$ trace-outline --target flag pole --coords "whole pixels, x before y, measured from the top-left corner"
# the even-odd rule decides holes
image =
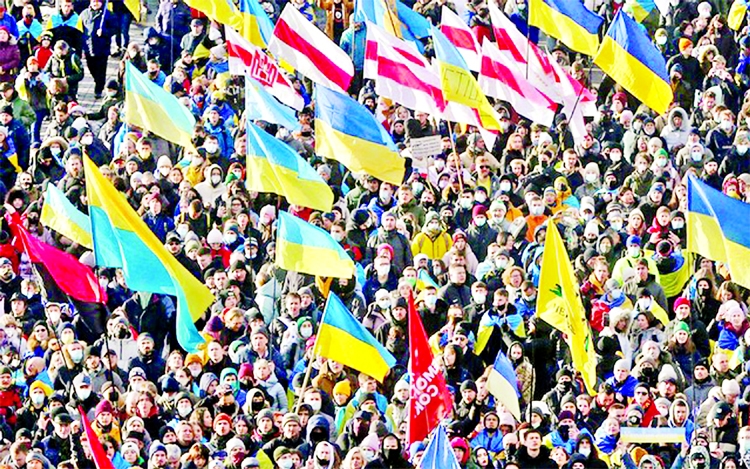
[[[310,358],[306,368],[305,377],[304,375],[302,386],[301,384],[300,392],[303,393],[307,387],[309,383],[312,369],[314,361],[318,358],[316,351],[317,342],[320,334],[318,333],[316,336],[313,346],[313,354]],[[302,399],[302,395],[300,395],[297,400],[295,404],[294,413],[298,413],[301,405]],[[326,302],[326,306],[324,309],[323,316],[321,317],[320,324],[323,324],[325,317],[327,313],[327,309],[328,301],[330,301],[330,292]]]

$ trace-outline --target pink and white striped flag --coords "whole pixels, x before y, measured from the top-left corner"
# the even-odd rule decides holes
[[[476,38],[471,30],[465,22],[452,10],[446,6],[442,6],[440,30],[447,38],[458,50],[469,68],[473,71],[479,72],[481,66],[481,56],[480,47]]]
[[[439,77],[413,44],[396,37],[377,25],[367,22],[367,37],[364,68],[364,78],[375,79],[376,93],[392,100],[407,108],[429,113],[435,115],[445,106]]]
[[[263,85],[265,89],[282,103],[299,111],[304,108],[304,99],[293,87],[291,83],[280,69],[276,61],[265,53],[259,48],[253,45],[232,28],[227,26],[225,30],[227,46],[229,70],[231,74],[251,77]]]
[[[346,92],[354,75],[354,66],[350,57],[323,32],[310,22],[295,8],[291,4],[287,4],[277,22],[271,39],[268,44],[268,50],[278,58],[283,59],[298,71],[309,78],[314,82],[337,91]]]
[[[557,104],[526,80],[522,73],[516,69],[505,65],[505,59],[496,46],[486,39],[482,48],[482,65],[478,80],[480,87],[486,94],[495,98],[509,102],[517,113],[533,121],[546,126],[552,126]]]

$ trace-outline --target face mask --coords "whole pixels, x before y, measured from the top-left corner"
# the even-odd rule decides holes
[[[294,463],[292,459],[285,459],[277,462],[277,466],[278,465],[280,469],[290,469],[293,467]]]
[[[204,147],[208,153],[215,153],[218,149],[218,144],[214,143],[206,143],[204,146]]]
[[[680,229],[684,228],[684,222],[682,221],[672,221],[671,224],[672,228],[676,230],[680,230]]]
[[[437,297],[436,295],[427,295],[424,300],[426,305],[430,308],[432,308],[436,305]]]
[[[78,396],[81,401],[85,401],[91,394],[91,389],[76,389],[76,392]]]
[[[642,128],[642,123],[641,121],[637,121],[632,123],[632,128],[635,132],[639,132]]]
[[[203,369],[199,368],[195,367],[196,368],[188,368],[190,373],[193,378],[196,378],[201,374],[202,370]]]
[[[323,459],[318,457],[314,458],[316,459],[317,464],[321,466],[322,467],[328,467],[330,460],[328,459]]]
[[[581,454],[585,457],[588,458],[591,452],[591,449],[589,448],[579,448],[578,451]]]
[[[658,166],[662,168],[663,168],[667,166],[668,160],[664,158],[660,158],[656,160],[657,167]]]
[[[544,207],[534,206],[532,207],[530,207],[530,213],[535,216],[538,216],[543,214],[544,212]]]
[[[186,418],[190,415],[192,411],[192,407],[178,407],[178,413],[182,418]]]
[[[721,121],[720,124],[720,128],[725,131],[728,132],[732,130],[733,126],[732,122],[727,120],[725,121]]]
[[[500,183],[500,190],[503,192],[509,192],[511,189],[511,183],[509,182],[505,182],[505,181]]]
[[[610,291],[610,296],[613,298],[618,298],[620,297],[622,293],[621,289],[614,289]]]
[[[376,271],[379,276],[387,276],[390,271],[390,265],[382,265],[375,268]]]
[[[418,194],[422,192],[424,188],[424,184],[420,182],[417,181],[412,183],[412,191],[416,194]]]
[[[75,363],[79,363],[82,361],[83,357],[83,351],[81,350],[75,350],[70,352],[70,356],[71,360]]]
[[[344,233],[338,232],[334,233],[331,234],[332,238],[338,242],[341,242],[344,238]]]
[[[61,148],[59,147],[50,147],[50,152],[55,156],[59,156],[61,153]]]
[[[221,181],[221,176],[217,175],[212,175],[211,178],[211,183],[214,185],[218,185]]]
[[[36,406],[41,406],[44,402],[45,398],[44,394],[40,394],[36,393],[31,395],[31,399],[32,403]]]
[[[663,45],[667,43],[667,37],[665,36],[660,36],[656,37],[656,43],[659,45]]]
[[[634,246],[627,248],[628,256],[631,257],[639,257],[640,255],[640,247]]]
[[[526,5],[524,4],[520,4],[518,5],[517,6],[518,10],[522,12],[526,10]]]
[[[483,194],[479,194],[475,196],[475,201],[478,203],[483,204],[487,201],[487,197]]]
[[[487,223],[487,219],[483,217],[481,218],[475,219],[475,224],[480,227],[485,225]]]
[[[473,295],[472,293],[473,300],[478,304],[484,304],[486,300],[486,294],[482,293],[474,293]]]
[[[617,221],[615,222],[611,222],[610,225],[611,228],[616,231],[620,231],[622,229],[623,225],[622,221]]]
[[[702,160],[703,155],[701,151],[695,151],[691,152],[691,158],[694,162],[698,162]]]
[[[434,165],[437,171],[438,172],[442,172],[442,171],[445,167],[445,161],[441,159],[439,159],[434,161]]]
[[[316,412],[320,410],[322,406],[322,402],[320,401],[314,401],[308,404],[310,405],[310,406],[314,412]]]
[[[640,298],[637,302],[638,308],[643,311],[647,311],[650,308],[651,304],[651,299],[649,298]]]
[[[462,208],[467,209],[471,208],[473,205],[473,200],[469,199],[460,199],[459,203]]]
[[[744,145],[737,145],[736,148],[738,154],[743,155],[748,152],[748,146]]]
[[[507,259],[496,259],[495,262],[495,266],[500,269],[504,269],[507,265],[508,261]]]
[[[233,233],[229,234],[225,234],[224,237],[225,243],[230,245],[234,243],[237,239],[237,235]]]
[[[313,332],[313,328],[310,326],[305,326],[300,329],[300,336],[305,339],[306,339],[312,336]]]
[[[391,305],[391,301],[386,299],[387,300],[381,300],[377,302],[378,307],[382,310],[384,310],[389,309]]]
[[[501,121],[500,124],[500,128],[502,132],[507,132],[510,127],[510,122],[506,121]]]
[[[585,176],[585,181],[590,184],[594,183],[598,180],[598,176],[594,173],[586,173]]]
[[[93,136],[88,135],[90,136],[81,137],[81,144],[85,146],[91,145],[93,142]]]
[[[610,153],[610,160],[614,163],[616,163],[620,161],[621,159],[621,154],[619,153]]]

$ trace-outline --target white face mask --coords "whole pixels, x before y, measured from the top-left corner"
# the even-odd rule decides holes
[[[733,125],[731,121],[727,120],[723,121],[721,121],[720,124],[721,129],[728,132],[729,131],[733,128]]]
[[[621,230],[623,226],[623,222],[621,221],[614,221],[610,223],[611,228],[616,231],[620,231]]]
[[[186,418],[190,415],[192,411],[192,407],[188,406],[187,407],[183,406],[177,408],[178,413],[182,418]]]
[[[224,239],[226,243],[227,244],[231,245],[232,244],[237,240],[237,235],[233,233],[228,233],[224,235]]]
[[[158,168],[159,173],[164,177],[168,176],[171,170],[171,168],[167,167],[162,167]]]
[[[696,162],[697,162],[701,161],[703,157],[703,153],[700,151],[692,151],[691,154],[691,159]]]
[[[639,132],[641,130],[642,126],[642,122],[640,121],[636,121],[632,123],[632,128],[635,132]]]
[[[278,461],[277,464],[280,469],[292,469],[292,468],[294,464],[293,460],[289,458]]]
[[[591,452],[591,448],[579,448],[578,452],[587,458],[588,458]]]
[[[671,222],[672,229],[678,230],[684,228],[684,222],[682,221],[675,221]]]
[[[529,208],[531,214],[537,216],[542,215],[544,212],[544,207],[542,206],[533,206]]]
[[[500,183],[500,190],[503,192],[507,192],[511,191],[511,188],[512,186],[510,182],[505,181]]]
[[[39,406],[43,404],[45,399],[45,398],[44,394],[35,393],[31,395],[31,400],[34,405]]]
[[[488,296],[484,293],[473,293],[472,296],[475,303],[480,304],[484,304],[486,300],[486,296]]]
[[[91,394],[91,389],[76,389],[76,392],[78,396],[81,401],[85,401]]]
[[[430,308],[434,307],[436,305],[437,297],[436,295],[427,295],[424,300],[426,305]]]
[[[598,176],[594,173],[586,173],[585,176],[585,180],[586,182],[591,184],[596,182],[598,180]]]
[[[210,142],[212,143],[208,143],[204,144],[204,148],[205,148],[207,152],[211,153],[215,153],[218,149],[218,144],[214,143]]]
[[[483,226],[487,223],[487,219],[485,217],[482,217],[475,219],[475,224],[480,227]]]
[[[647,311],[650,308],[651,304],[651,299],[649,298],[641,298],[637,300],[638,308],[643,311]]]
[[[614,163],[616,163],[620,161],[622,156],[620,153],[610,153],[610,160]]]
[[[221,176],[219,175],[212,175],[211,177],[211,181],[213,185],[218,185],[221,181]]]
[[[744,155],[748,150],[748,146],[746,145],[737,145],[736,148],[738,154],[740,155]]]
[[[305,326],[300,329],[300,336],[305,339],[306,339],[312,336],[313,332],[313,330],[312,326]]]
[[[308,403],[314,412],[316,412],[320,410],[322,406],[322,402],[320,401],[313,401],[309,403]]]
[[[93,136],[89,135],[88,135],[81,138],[81,144],[85,146],[91,145],[93,142]]]
[[[70,351],[70,356],[71,360],[75,363],[79,363],[82,361],[83,357],[83,351],[81,350],[72,350],[74,351]]]
[[[384,310],[389,309],[391,305],[391,301],[387,299],[383,300],[381,300],[377,302],[378,307],[382,310]]]
[[[660,36],[656,37],[656,43],[659,45],[663,45],[667,43],[667,37],[665,36]]]
[[[334,232],[336,233],[331,233],[332,238],[338,242],[341,242],[344,238],[345,237],[344,233],[340,232]]]
[[[640,247],[634,246],[632,246],[627,248],[628,256],[633,257],[639,257],[640,255]]]
[[[437,159],[439,160],[435,160],[434,165],[437,171],[437,172],[441,172],[445,167],[445,161],[441,159]]]
[[[387,276],[390,271],[390,265],[381,265],[374,268],[379,276]]]

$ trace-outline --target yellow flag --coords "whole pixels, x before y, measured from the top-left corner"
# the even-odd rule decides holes
[[[590,328],[586,318],[573,268],[561,237],[554,223],[550,222],[547,232],[540,274],[537,304],[537,316],[565,334],[571,353],[574,368],[581,373],[589,393],[596,393],[596,356]]]

